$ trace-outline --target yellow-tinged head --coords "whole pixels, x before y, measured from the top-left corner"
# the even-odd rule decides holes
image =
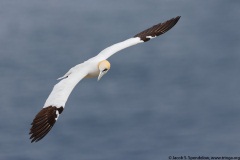
[[[109,69],[110,71],[110,66],[111,66],[109,62],[110,61],[104,60],[100,62],[99,61],[98,67],[100,72],[98,78],[98,82],[102,77],[102,76],[106,74],[108,71]]]

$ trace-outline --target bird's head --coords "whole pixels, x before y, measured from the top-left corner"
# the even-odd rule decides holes
[[[105,60],[104,60],[100,62],[99,61],[98,67],[100,72],[98,78],[98,82],[102,77],[102,76],[106,74],[110,68],[110,64],[109,61]]]

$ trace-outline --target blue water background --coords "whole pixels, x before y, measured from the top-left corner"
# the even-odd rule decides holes
[[[0,132],[0,160],[40,160],[44,159],[71,160],[159,160],[166,159],[170,156],[240,156],[240,17],[240,2],[235,0],[230,1],[224,0],[179,1],[175,0],[123,0],[119,1],[105,0],[70,0],[1,0],[0,5]],[[71,95],[61,116],[49,134],[40,142],[31,144],[28,135],[30,124],[36,114],[42,107],[53,86],[57,83],[56,79],[66,73],[69,68],[94,56],[106,47],[131,37],[137,33],[157,23],[162,22],[178,15],[183,16],[176,26],[164,35],[149,42],[126,49],[109,58],[112,65],[111,70],[98,83],[96,79],[87,79],[78,84]]]

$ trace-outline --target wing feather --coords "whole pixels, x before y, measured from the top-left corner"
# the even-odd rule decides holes
[[[151,39],[150,37],[154,38],[155,37],[165,33],[169,30],[177,23],[180,18],[180,16],[176,16],[178,17],[173,18],[162,23],[160,23],[149,28],[135,35],[134,37],[138,37],[143,41],[145,42],[150,40]]]
[[[126,40],[115,44],[101,51],[96,57],[97,58],[106,59],[108,58],[117,52],[124,49],[129,47],[140,43],[149,41],[149,40],[167,32],[169,30],[177,23],[180,18],[180,16],[178,16],[176,17],[171,19],[153,26],[137,34],[132,38],[130,38]]]
[[[83,64],[82,65],[78,65],[69,70],[71,70],[71,75],[70,75],[56,84],[53,89],[45,103],[43,108],[38,113],[31,124],[32,126],[30,130],[30,135],[31,142],[36,142],[40,140],[47,135],[47,134],[51,129],[54,125],[59,116],[62,112],[64,109],[65,104],[70,94],[79,81],[84,78],[87,74],[87,69],[82,66]]]

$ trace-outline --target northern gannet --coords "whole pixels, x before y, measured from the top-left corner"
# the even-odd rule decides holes
[[[42,109],[35,117],[31,124],[30,135],[31,142],[36,142],[40,140],[49,132],[64,109],[67,100],[70,94],[76,85],[84,78],[98,77],[98,81],[109,71],[110,67],[110,63],[106,60],[115,53],[126,48],[140,43],[149,41],[151,39],[163,34],[169,30],[177,23],[181,16],[176,17],[171,19],[153,26],[137,34],[133,37],[121,42],[115,44],[103,50],[96,56],[84,62],[73,67],[62,77],[58,78],[59,82],[55,85],[52,91],[46,101]]]

